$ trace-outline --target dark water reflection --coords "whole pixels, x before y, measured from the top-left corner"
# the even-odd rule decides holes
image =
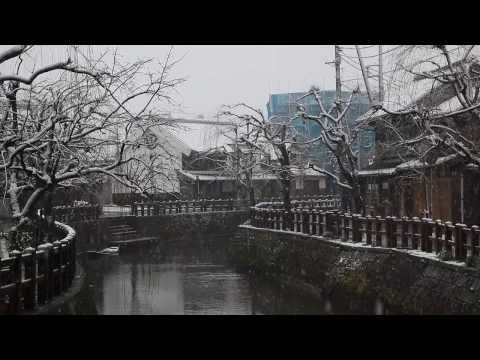
[[[105,257],[95,260],[83,260],[83,267],[87,274],[82,290],[75,298],[53,312],[67,314],[105,314],[109,315],[146,314],[310,314],[336,314],[363,313],[367,314],[384,313],[383,304],[348,298],[341,299],[324,299],[283,288],[279,285],[236,272],[228,263],[226,256],[225,239],[217,238],[208,239],[180,240],[171,241],[118,256]]]

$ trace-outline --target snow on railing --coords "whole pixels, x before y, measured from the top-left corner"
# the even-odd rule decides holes
[[[55,297],[68,290],[72,283],[76,272],[76,233],[73,228],[56,220],[54,225],[62,237],[60,240],[44,243],[35,248],[27,247],[21,252],[17,250],[10,252],[8,257],[0,260],[0,269],[1,273],[0,280],[0,313],[14,314],[26,310],[32,310],[39,306],[47,304]]]
[[[318,206],[308,206],[308,204],[301,204],[292,208],[289,214],[282,207],[267,203],[262,206],[251,207],[250,225],[259,228],[280,230],[339,239],[343,242],[361,243],[367,246],[415,250],[436,255],[442,260],[453,260],[466,263],[469,267],[480,258],[480,228],[475,225],[470,227],[463,224],[417,217],[410,218],[406,217],[397,218],[392,216],[382,217],[362,216],[358,214],[344,213],[338,210],[324,209]]]

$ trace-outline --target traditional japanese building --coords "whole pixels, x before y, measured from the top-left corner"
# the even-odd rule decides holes
[[[433,151],[428,151],[428,142],[421,150],[427,155],[421,158],[411,147],[402,145],[402,139],[413,139],[420,134],[421,128],[407,115],[398,115],[413,108],[434,110],[430,116],[437,116],[435,124],[455,130],[468,141],[479,145],[480,133],[480,126],[468,111],[443,118],[442,114],[450,114],[462,108],[452,84],[435,81],[432,78],[418,75],[429,68],[410,72],[404,71],[395,80],[399,85],[387,88],[384,106],[395,114],[373,109],[361,117],[357,121],[369,121],[375,129],[375,150],[368,166],[359,172],[362,179],[362,189],[366,200],[367,212],[373,215],[416,216],[470,224],[480,224],[480,208],[477,200],[480,195],[479,176],[477,166],[471,164],[448,146],[437,146]],[[412,53],[412,63],[420,63],[421,59],[428,58],[424,48],[421,55],[417,60]],[[436,57],[432,49],[431,56]],[[440,63],[437,54],[436,61]],[[396,142],[400,146],[393,146]]]

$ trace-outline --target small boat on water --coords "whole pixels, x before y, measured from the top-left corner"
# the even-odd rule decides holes
[[[103,254],[112,255],[118,255],[119,253],[120,248],[117,246],[111,246],[113,247],[108,247],[100,251],[99,253]]]
[[[117,246],[112,246],[99,251],[88,251],[86,252],[90,259],[91,258],[96,258],[103,255],[118,255],[119,253],[120,248]]]

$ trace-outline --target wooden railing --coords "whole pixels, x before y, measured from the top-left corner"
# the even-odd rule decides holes
[[[14,314],[26,310],[32,310],[41,305],[45,305],[70,287],[74,279],[76,268],[76,252],[75,248],[76,234],[73,228],[55,220],[55,226],[60,236],[61,240],[41,244],[35,248],[31,247],[25,248],[22,252],[15,250],[9,253],[9,257],[0,260],[0,314]]]
[[[134,216],[146,216],[183,213],[204,212],[221,211],[244,210],[249,210],[249,200],[219,199],[199,199],[197,200],[185,200],[135,203],[131,205],[131,209],[130,214]],[[292,198],[292,207],[311,204],[319,205],[323,208],[338,208],[340,205],[340,199],[336,196],[330,194],[325,196],[316,196],[312,198],[302,197],[296,197]],[[271,198],[257,199],[256,203],[261,204],[267,202],[277,207],[282,205],[281,198],[276,197]]]
[[[57,206],[53,208],[53,213],[54,219],[62,222],[69,223],[77,221],[95,220],[99,218],[102,213],[102,207],[99,205],[83,205],[81,206]]]
[[[480,228],[474,225],[469,227],[464,224],[455,224],[438,220],[401,217],[403,218],[389,217],[384,218],[368,216],[364,217],[356,214],[343,213],[338,210],[326,210],[317,206],[305,207],[301,205],[292,209],[290,215],[282,209],[273,205],[263,204],[263,206],[251,207],[251,225],[255,227],[296,232],[339,239],[344,242],[359,243],[376,247],[418,250],[424,252],[439,255],[442,260],[454,260],[469,263],[472,259],[480,257]],[[289,215],[291,220],[287,229],[285,226],[285,220]]]
[[[238,202],[231,199],[201,199],[199,200],[171,201],[153,202],[135,203],[131,205],[131,215],[136,216],[148,216],[168,214],[189,213],[203,212],[226,211],[234,210],[240,207],[248,208],[247,202],[243,201]]]
[[[292,209],[301,208],[309,208],[313,209],[315,208],[323,210],[335,210],[341,208],[341,199],[336,196],[323,196],[318,198],[307,199],[295,198],[291,200],[291,205]],[[266,207],[274,209],[283,209],[283,202],[278,200],[278,197],[275,201],[269,201],[261,202],[257,203],[256,208],[264,208]]]

